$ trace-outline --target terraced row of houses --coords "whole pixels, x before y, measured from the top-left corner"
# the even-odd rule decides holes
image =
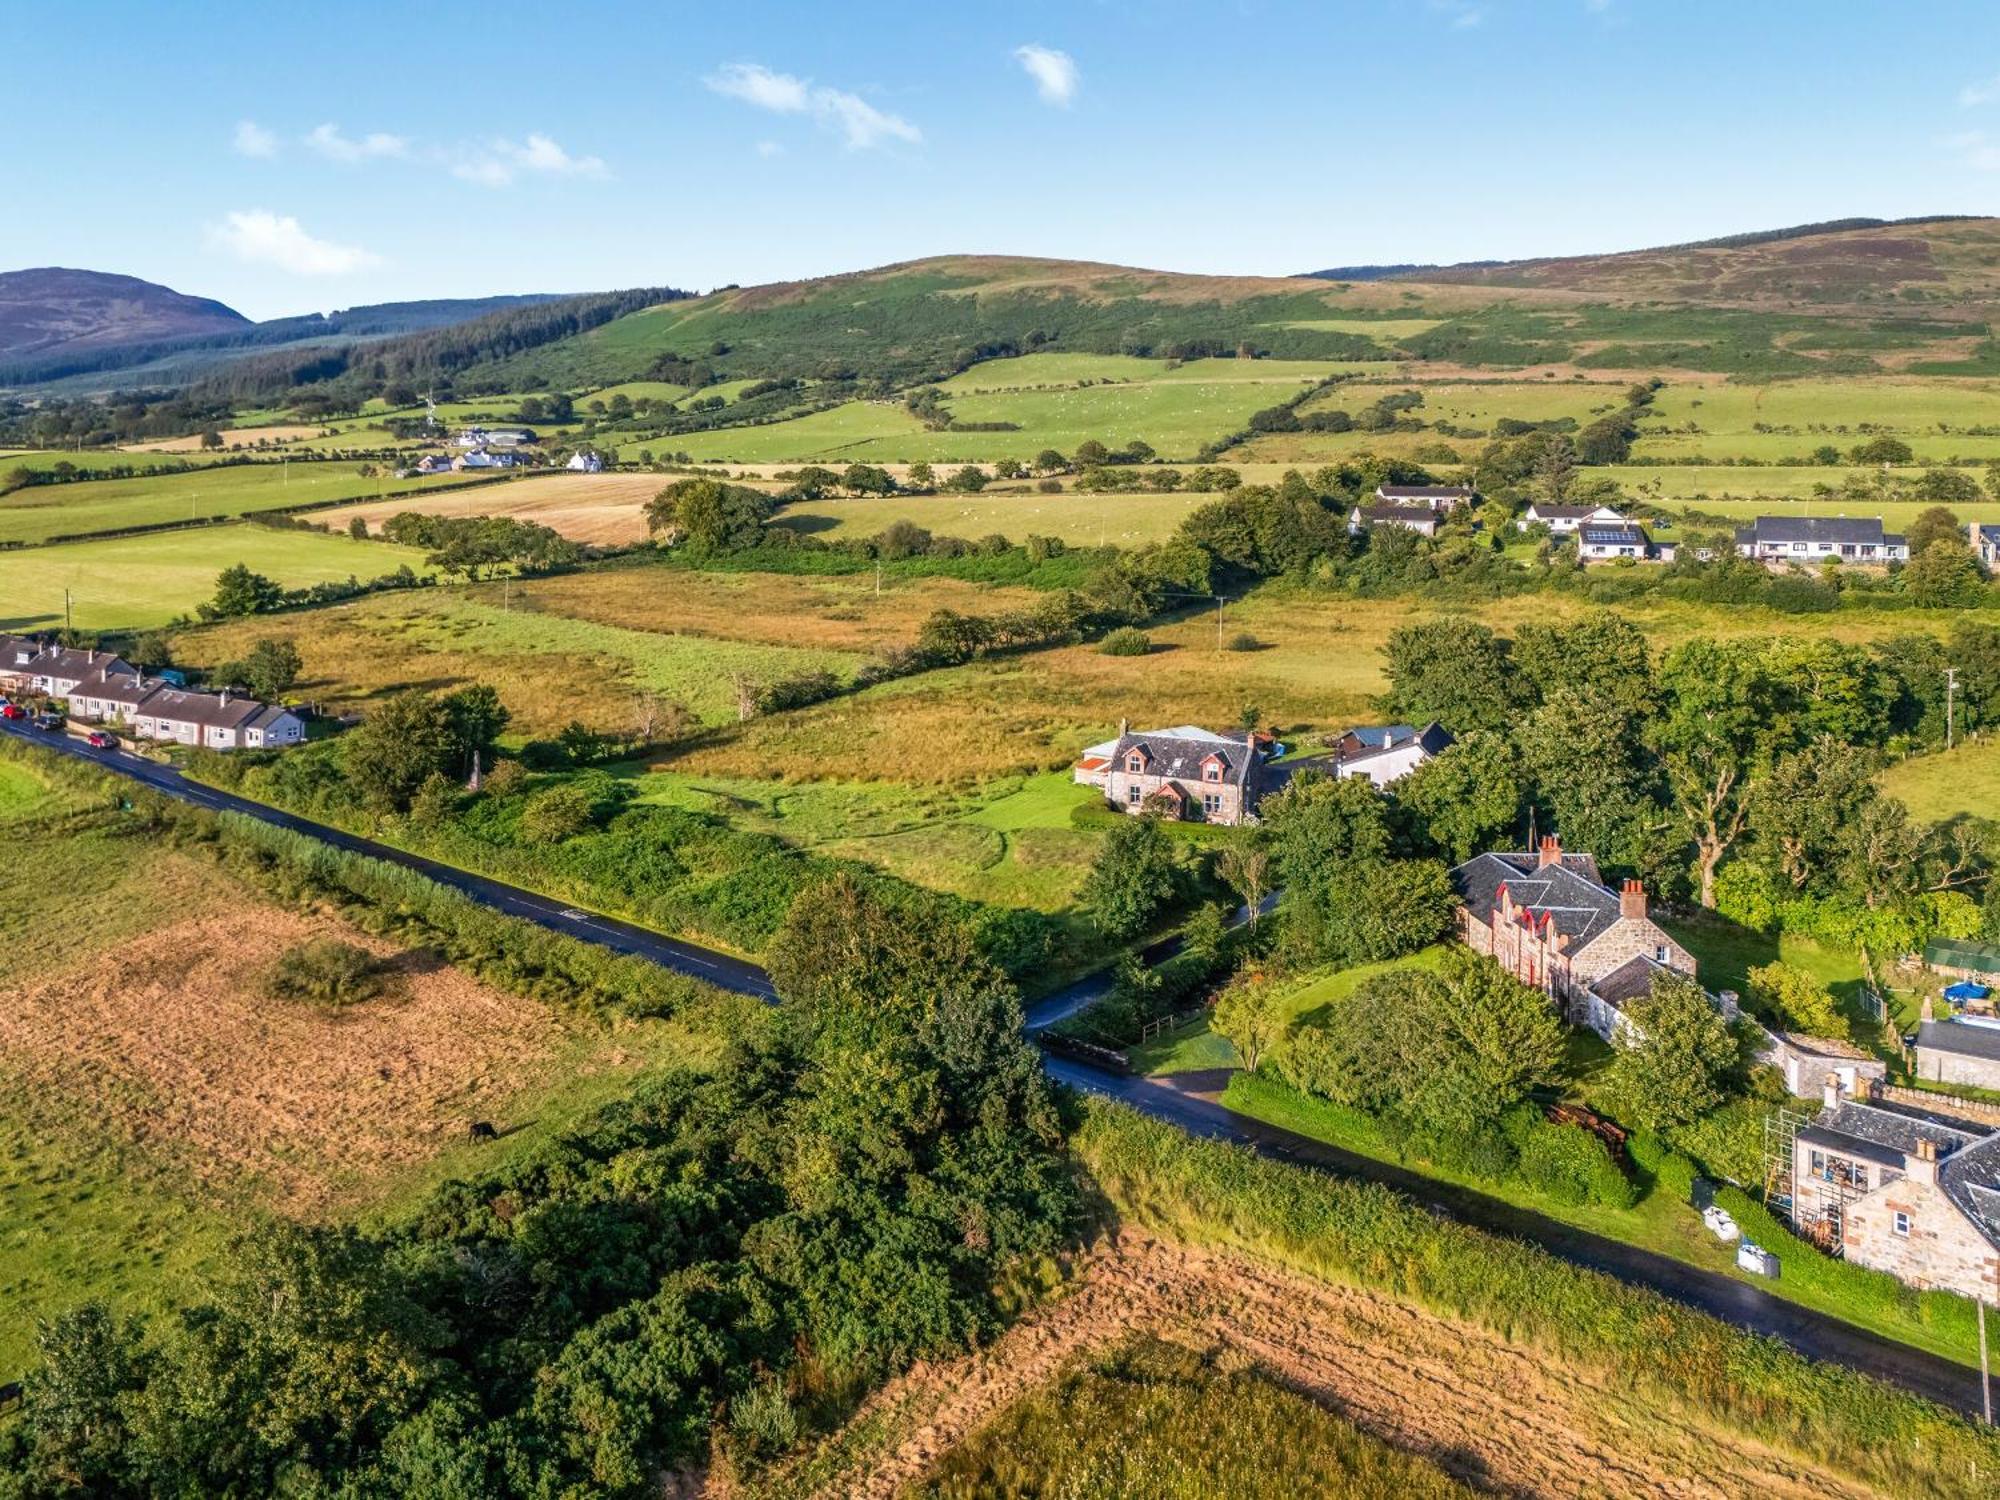
[[[305,740],[305,719],[292,708],[267,704],[228,690],[205,692],[144,673],[112,652],[54,645],[26,637],[0,635],[0,688],[65,701],[71,718],[115,727],[134,738],[224,751],[283,747]]]

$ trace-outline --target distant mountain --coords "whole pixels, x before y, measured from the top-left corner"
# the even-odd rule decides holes
[[[1447,265],[1435,263],[1408,263],[1342,266],[1304,273],[1308,278],[1345,282],[1377,281],[1405,277],[1423,278],[1425,273],[1501,267],[1506,262],[1489,260],[1464,262]]]
[[[93,271],[52,267],[0,273],[0,362],[60,348],[91,348],[238,332],[253,326],[246,317],[217,301],[189,296],[135,277]]]
[[[0,273],[0,387],[50,389],[65,393],[186,383],[252,353],[290,347],[314,348],[421,333],[559,299],[561,294],[529,294],[389,303],[254,322],[220,302],[189,296],[134,277],[62,267]]]

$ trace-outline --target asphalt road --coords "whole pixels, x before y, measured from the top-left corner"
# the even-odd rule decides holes
[[[1082,1091],[1113,1099],[1200,1137],[1241,1143],[1267,1156],[1348,1178],[1383,1183],[1432,1210],[1482,1229],[1527,1241],[1568,1262],[1646,1287],[1736,1326],[1778,1339],[1808,1357],[1840,1364],[1972,1415],[1981,1411],[1978,1375],[1958,1364],[1772,1296],[1755,1285],[1574,1228],[1471,1190],[1453,1186],[1242,1116],[1166,1080],[1118,1075],[1045,1053],[1045,1067],[1052,1077]],[[755,964],[444,865],[191,781],[170,768],[118,750],[94,750],[75,738],[0,719],[0,731],[111,770],[194,805],[241,814],[312,836],[346,850],[410,868],[499,910],[625,954],[636,955],[729,990],[776,1000],[769,976]],[[1109,976],[1087,978],[1029,1008],[1028,1026],[1034,1032],[1074,1012],[1109,988]],[[1170,956],[1178,947],[1171,938],[1145,951],[1149,964]]]
[[[175,798],[217,811],[230,811],[322,840],[335,847],[411,869],[500,911],[623,954],[638,956],[721,988],[770,1000],[777,998],[767,973],[754,963],[605,916],[384,845],[185,778],[176,770],[119,749],[97,750],[73,736],[34,729],[19,721],[0,720],[0,731],[124,775]]]

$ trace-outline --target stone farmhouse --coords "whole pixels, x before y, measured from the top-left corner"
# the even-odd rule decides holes
[[[1739,555],[1765,562],[1819,562],[1830,558],[1850,564],[1875,565],[1908,560],[1908,547],[1903,535],[1885,533],[1880,518],[1759,516],[1749,528],[1738,529],[1734,538]]]
[[[1521,517],[1516,519],[1515,528],[1525,531],[1537,523],[1544,524],[1553,535],[1572,535],[1586,524],[1616,525],[1624,523],[1627,518],[1610,506],[1562,505],[1531,502]]]
[[[1858,1264],[1887,1272],[1915,1288],[1946,1290],[1992,1302],[2000,1292],[2000,1110],[1874,1085],[1850,1091],[1831,1074],[1824,1082],[1821,1110],[1794,1137],[1790,1185],[1793,1224],[1800,1232]]]
[[[1257,804],[1286,779],[1266,765],[1273,748],[1269,738],[1251,731],[1232,737],[1189,726],[1135,733],[1122,723],[1118,739],[1088,748],[1074,767],[1074,782],[1101,787],[1110,805],[1126,814],[1156,812],[1175,819],[1234,825],[1254,820]]]
[[[1403,778],[1456,742],[1436,721],[1420,728],[1405,724],[1361,726],[1348,729],[1333,741],[1334,757],[1333,771],[1336,777],[1367,776],[1379,789]]]
[[[1982,565],[1990,569],[2000,567],[2000,524],[1975,522],[1967,522],[1969,539],[1972,548]]]
[[[224,690],[218,694],[196,691],[147,677],[112,653],[46,646],[31,639],[0,636],[0,686],[64,700],[73,719],[115,726],[133,737],[224,750],[274,748],[303,741],[306,721],[296,712]]]
[[[1607,1040],[1631,1024],[1623,1010],[1650,993],[1654,977],[1664,971],[1694,976],[1696,959],[1648,916],[1647,897],[1639,881],[1626,880],[1618,891],[1603,884],[1593,855],[1565,853],[1552,835],[1534,851],[1482,853],[1451,871],[1460,899],[1460,939],[1475,951],[1492,957],[1520,981],[1548,993],[1572,1024],[1587,1027]]]

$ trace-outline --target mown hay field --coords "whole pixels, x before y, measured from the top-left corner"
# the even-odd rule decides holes
[[[1991,819],[2000,808],[2000,738],[1988,736],[1957,746],[1951,752],[1909,758],[1887,769],[1878,779],[1883,792],[1905,802],[1916,819],[1923,822],[1942,822],[1961,815]]]
[[[442,516],[501,516],[542,524],[575,541],[610,546],[628,545],[648,538],[643,506],[672,480],[659,475],[613,473],[587,474],[564,472],[515,478],[500,488],[449,491],[434,495],[397,496],[313,514],[313,521],[343,531],[359,515],[378,534],[387,518],[406,511]]]
[[[38,543],[52,536],[77,536],[120,529],[259,512],[354,497],[379,496],[396,492],[416,493],[490,476],[456,474],[399,480],[383,475],[362,475],[359,463],[333,462],[262,462],[226,465],[189,472],[148,474],[124,478],[24,487],[0,497],[0,543]]]
[[[269,1213],[322,1222],[375,1211],[472,1154],[520,1151],[651,1065],[703,1055],[708,1044],[674,1023],[585,1024],[484,984],[424,953],[405,952],[326,913],[276,906],[202,856],[170,848],[74,794],[50,790],[20,761],[0,762],[0,832],[11,852],[0,872],[0,1123],[0,1369],[17,1373],[30,1362],[36,1322],[94,1296],[135,1312],[177,1301],[177,1282],[204,1274],[228,1238]],[[270,996],[267,977],[300,944],[317,938],[354,943],[387,966],[384,993],[333,1012]],[[472,1119],[490,1120],[506,1135],[500,1144],[473,1149],[464,1138]]]
[[[312,529],[273,529],[248,522],[121,538],[82,541],[0,552],[0,630],[60,628],[65,618],[66,589],[77,628],[99,630],[144,629],[187,615],[213,596],[218,572],[239,562],[289,588],[390,574],[405,564],[420,574],[427,572],[424,552],[380,542],[362,542]]]

